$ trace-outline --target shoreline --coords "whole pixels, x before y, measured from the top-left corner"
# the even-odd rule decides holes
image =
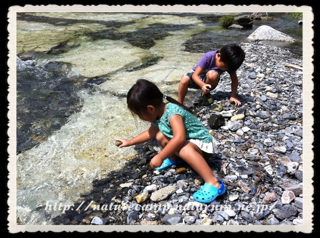
[[[228,99],[230,92],[230,80],[225,72],[218,86],[211,94],[215,104],[222,105],[222,112],[215,111],[211,105],[201,107],[200,96],[190,100],[190,104],[196,115],[210,131],[208,120],[212,114],[222,114],[226,124],[212,132],[219,143],[219,152],[207,161],[216,176],[224,181],[228,192],[210,204],[211,207],[220,206],[226,208],[220,211],[215,209],[185,210],[178,208],[197,203],[192,198],[192,194],[202,186],[203,180],[185,163],[157,173],[149,167],[150,159],[161,149],[152,141],[136,147],[136,156],[125,163],[121,170],[111,172],[104,178],[92,182],[94,188],[86,194],[82,194],[75,204],[60,204],[65,213],[49,219],[55,224],[76,225],[160,225],[164,224],[181,225],[301,225],[303,220],[303,152],[302,121],[303,117],[302,86],[302,58],[283,49],[258,43],[245,43],[246,61],[237,72],[239,79],[238,95],[242,105],[238,108],[231,104]],[[160,201],[150,201],[150,195],[173,184],[175,188]],[[241,111],[245,118],[231,122],[230,118]],[[147,193],[145,201],[139,203],[135,197]],[[110,208],[111,203],[121,209],[113,210],[101,209],[103,205]],[[148,204],[153,207],[163,205],[161,209],[142,209],[143,204],[146,208]],[[46,213],[50,207],[42,206],[36,210]],[[236,206],[244,209],[228,209]],[[84,210],[76,209],[81,205]],[[264,211],[259,214],[257,208]]]

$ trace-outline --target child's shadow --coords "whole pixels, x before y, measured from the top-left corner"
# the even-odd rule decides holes
[[[206,160],[210,168],[214,169],[218,171],[222,170],[221,169],[222,161],[221,155],[217,154],[213,154],[212,156],[207,159]]]

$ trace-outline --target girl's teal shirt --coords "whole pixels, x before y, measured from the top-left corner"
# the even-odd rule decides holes
[[[173,103],[168,103],[167,105],[164,113],[160,119],[156,121],[152,122],[152,124],[159,128],[160,131],[166,136],[170,138],[173,138],[173,131],[169,122],[171,116],[178,114],[182,117],[186,132],[186,140],[195,139],[199,140],[205,143],[209,143],[212,142],[212,137],[210,133],[209,132],[199,120],[196,116],[191,113],[178,105]]]

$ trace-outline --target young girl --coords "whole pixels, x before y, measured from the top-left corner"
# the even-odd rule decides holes
[[[139,135],[130,140],[126,139],[115,139],[121,142],[120,148],[134,145],[142,143],[154,138],[156,138],[160,145],[163,149],[158,154],[152,158],[150,165],[152,169],[162,170],[179,163],[183,160],[187,163],[204,179],[205,183],[202,188],[193,195],[194,200],[205,203],[210,203],[225,192],[225,188],[223,182],[215,177],[204,158],[213,152],[213,139],[211,135],[198,119],[197,117],[190,112],[180,103],[165,94],[162,94],[157,86],[151,82],[140,78],[132,87],[127,94],[127,104],[130,111],[139,116],[141,120],[151,122],[150,128]],[[170,103],[164,103],[162,99],[166,99]]]

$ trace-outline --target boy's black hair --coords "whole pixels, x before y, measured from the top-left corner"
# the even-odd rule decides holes
[[[241,47],[239,45],[235,44],[229,44],[224,46],[219,50],[219,51],[221,55],[221,61],[223,62],[227,65],[228,69],[228,71],[235,71],[240,67],[243,62],[245,58],[245,53]]]

